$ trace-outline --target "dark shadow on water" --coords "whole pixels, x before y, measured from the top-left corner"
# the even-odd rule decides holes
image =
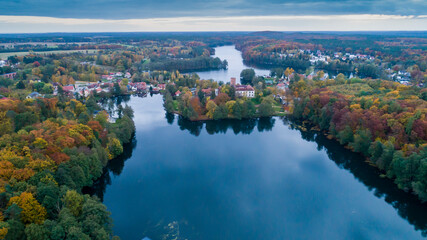
[[[222,120],[200,121],[191,121],[180,116],[178,116],[177,123],[181,130],[187,130],[191,134],[195,136],[199,136],[204,127],[207,133],[211,135],[216,134],[225,134],[228,130],[232,130],[235,135],[241,134],[245,134],[247,135],[252,133],[256,127],[259,132],[270,131],[273,129],[276,119],[271,117],[254,119],[245,119],[241,120],[231,119]],[[169,124],[173,124],[170,121],[170,116],[166,115],[166,118]]]
[[[107,165],[104,169],[102,176],[94,182],[94,184],[90,187],[86,187],[81,191],[85,194],[96,195],[102,202],[107,186],[111,184],[111,177],[110,172],[115,176],[117,176],[121,174],[124,167],[125,161],[131,158],[134,150],[137,144],[136,138],[134,136],[132,140],[129,144],[124,144],[123,149],[123,153],[116,158],[109,161]]]
[[[400,216],[408,221],[417,230],[421,231],[423,237],[427,237],[427,204],[422,202],[414,195],[398,189],[391,179],[380,177],[381,173],[380,170],[370,165],[366,162],[364,157],[347,149],[342,146],[335,140],[330,140],[322,132],[307,130],[309,131],[304,131],[299,128],[297,124],[287,119],[283,118],[284,123],[292,129],[300,131],[302,138],[307,141],[317,143],[317,149],[320,151],[325,150],[329,158],[335,162],[338,167],[345,169],[351,172],[357,180],[364,184],[375,196],[384,200],[395,208]]]
[[[168,124],[172,125],[174,121],[175,117],[175,115],[171,113],[166,112],[165,114],[165,118],[166,118]]]

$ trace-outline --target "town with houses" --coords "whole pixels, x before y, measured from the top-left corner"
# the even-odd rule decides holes
[[[70,97],[86,97],[93,93],[101,94],[102,93],[109,93],[114,88],[114,84],[117,83],[121,86],[123,86],[122,80],[126,79],[126,93],[147,92],[158,93],[166,88],[167,83],[162,83],[152,84],[144,82],[132,82],[132,74],[129,72],[111,72],[100,76],[101,80],[97,82],[87,82],[77,81],[73,84],[66,85],[62,86],[58,83],[53,83],[53,95],[57,95],[59,88]],[[268,87],[274,87],[284,92],[288,89],[289,83],[289,79],[298,74],[300,78],[313,79],[316,77],[320,80],[325,80],[330,78],[334,79],[337,75],[331,75],[315,68],[316,64],[321,63],[327,64],[334,60],[343,60],[341,61],[354,60],[371,61],[376,59],[373,56],[361,54],[355,54],[336,52],[331,56],[319,50],[315,51],[299,49],[300,50],[294,50],[279,54],[281,58],[292,57],[296,54],[300,53],[309,54],[312,67],[308,74],[293,73],[286,78],[276,79],[270,76],[263,76],[265,83]],[[385,70],[389,79],[390,79],[405,85],[411,85],[411,74],[403,70],[395,71],[389,68]],[[255,98],[255,88],[249,85],[241,85],[236,82],[236,78],[231,78],[230,85],[234,86],[236,91],[236,96],[240,97]],[[206,96],[210,96],[214,92],[217,96],[220,89],[212,89],[201,89]],[[14,72],[0,74],[0,78],[5,78],[14,79],[18,73]],[[45,96],[37,92],[33,92],[26,97],[32,99]],[[12,70],[14,66],[6,60],[0,60],[0,67],[10,66]],[[81,62],[80,65],[91,65],[91,62]],[[196,88],[190,89],[191,93],[196,95]],[[183,93],[179,90],[175,92],[175,97]],[[352,79],[355,75],[351,72],[348,77]],[[281,100],[284,96],[279,96]],[[41,80],[33,80],[36,82]]]

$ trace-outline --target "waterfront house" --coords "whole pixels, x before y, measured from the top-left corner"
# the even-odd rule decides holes
[[[129,87],[130,86],[132,91],[141,91],[146,89],[147,87],[145,82],[135,82],[133,83],[129,83]]]
[[[158,84],[158,88],[161,90],[165,90],[166,88],[166,84]]]

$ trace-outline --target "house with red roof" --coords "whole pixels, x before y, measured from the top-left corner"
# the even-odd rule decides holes
[[[282,83],[278,83],[280,84],[277,84],[277,89],[282,90],[286,90],[286,84]]]
[[[215,95],[218,95],[218,89],[215,89],[209,88],[207,89],[203,89],[201,90],[206,96],[210,96],[212,95],[212,91],[213,93],[214,91]]]
[[[158,84],[158,88],[161,90],[165,90],[166,86],[166,84]]]
[[[145,82],[133,82],[135,83],[131,83],[127,84],[129,85],[131,90],[134,91],[139,91],[144,90],[148,87],[147,86]]]
[[[75,90],[74,86],[72,85],[66,85],[68,86],[63,86],[62,88],[64,92],[69,92],[73,93]]]

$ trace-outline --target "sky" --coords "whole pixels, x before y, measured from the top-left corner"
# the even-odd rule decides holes
[[[0,0],[0,33],[61,32],[116,32],[139,31],[261,31],[267,30],[280,31],[350,31],[427,30],[427,0],[66,0]]]

